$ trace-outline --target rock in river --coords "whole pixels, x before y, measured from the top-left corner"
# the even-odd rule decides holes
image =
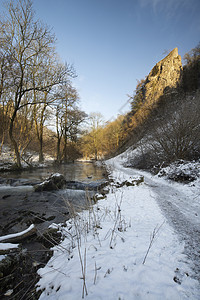
[[[108,183],[108,181],[106,180],[100,180],[92,182],[86,183],[87,182],[70,181],[66,181],[65,177],[61,174],[57,173],[52,175],[43,182],[34,186],[35,192],[49,191],[56,190],[64,188],[68,189],[83,190],[94,190],[98,191],[104,188]]]
[[[62,188],[66,185],[66,181],[65,177],[62,174],[56,173],[54,174],[53,174],[43,182],[42,183],[35,186],[35,192],[48,191],[57,190]]]

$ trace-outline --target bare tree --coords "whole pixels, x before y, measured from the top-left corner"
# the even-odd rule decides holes
[[[63,153],[64,161],[67,161],[68,159],[67,151],[67,147],[69,135],[69,129],[71,125],[70,123],[70,119],[69,117],[75,106],[79,98],[78,94],[75,88],[72,87],[71,84],[67,84],[69,85],[66,85],[64,91],[63,89],[64,94],[63,103],[62,101],[63,107],[63,121],[62,125],[63,129],[63,136],[64,144]]]
[[[69,81],[67,84],[60,86],[59,90],[58,90],[56,95],[57,99],[55,103],[56,103],[56,128],[57,150],[57,161],[60,162],[63,158],[66,162],[69,157],[68,149],[69,143],[77,143],[77,137],[80,132],[80,128],[79,130],[80,125],[83,121],[87,115],[83,111],[79,110],[78,105],[79,97],[76,90]],[[61,153],[61,140],[63,145],[63,150]]]
[[[13,111],[10,119],[9,132],[10,139],[14,149],[16,157],[16,163],[18,167],[21,167],[21,162],[17,139],[15,137],[13,131],[15,121],[19,110],[25,106],[43,102],[41,99],[29,98],[30,102],[25,101],[26,94],[36,91],[41,92],[48,92],[51,87],[59,83],[63,80],[63,74],[65,70],[59,74],[57,72],[51,73],[46,72],[46,67],[45,63],[54,60],[54,46],[55,40],[54,36],[47,27],[34,20],[34,15],[31,0],[17,0],[15,5],[14,1],[9,1],[7,4],[7,13],[5,16],[5,20],[1,20],[0,26],[1,30],[0,35],[0,39],[5,47],[1,47],[1,52],[3,52],[5,57],[9,57],[7,66],[9,77],[9,88],[12,93]],[[38,76],[41,80],[33,80]]]
[[[84,154],[85,156],[89,156],[92,155],[96,161],[98,158],[102,153],[103,143],[102,136],[103,130],[102,132],[103,126],[103,117],[101,113],[95,112],[93,113],[91,113],[88,118],[89,122],[89,129],[88,131],[83,138],[82,144]]]
[[[169,163],[178,159],[192,159],[199,155],[200,125],[200,100],[199,102],[200,96],[197,92],[195,96],[185,97],[185,99],[180,99],[179,107],[174,108],[174,112],[166,111],[162,118],[153,123],[148,126],[151,127],[151,131],[148,135],[143,141],[147,145],[144,145],[147,152],[151,153],[152,159],[158,162],[164,161]]]
[[[9,115],[11,110],[10,110],[12,105],[8,99],[10,99],[10,92],[8,88],[9,86],[9,72],[8,67],[9,63],[9,59],[7,55],[5,50],[6,50],[4,42],[0,38],[0,111],[1,117],[0,121],[1,125],[1,137],[0,154],[2,149],[7,132],[8,126]],[[5,23],[4,25],[0,23],[0,32],[3,32]]]
[[[122,142],[124,135],[123,124],[124,116],[120,115],[119,115],[116,120],[113,121],[106,124],[106,125],[103,132],[103,141],[104,149],[107,154],[117,150],[120,145],[121,141]]]
[[[63,128],[62,124],[63,120],[62,106],[58,104],[57,103],[56,110],[56,138],[57,142],[56,153],[56,160],[59,164],[60,163],[62,159],[61,150],[61,142],[63,135]]]

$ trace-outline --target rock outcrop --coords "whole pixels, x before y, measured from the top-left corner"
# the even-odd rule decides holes
[[[169,88],[175,88],[180,80],[181,75],[182,71],[182,66],[181,57],[178,53],[178,48],[176,48],[170,52],[167,56],[156,64],[151,71],[147,77],[145,82],[144,83],[143,87],[144,101],[147,102],[152,103],[157,102],[158,98],[163,95],[164,92]]]

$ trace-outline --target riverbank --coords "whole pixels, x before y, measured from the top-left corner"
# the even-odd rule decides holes
[[[34,168],[42,168],[47,167],[53,164],[54,162],[54,158],[48,155],[44,155],[44,163],[39,163],[39,157],[38,153],[34,152],[27,152],[25,156],[21,161],[22,165],[22,170],[28,170]],[[0,160],[0,173],[4,172],[8,172],[19,171],[15,164],[15,157],[14,153],[10,148],[9,146],[5,145],[4,144],[1,151]]]
[[[44,162],[42,163],[39,162],[39,157],[38,153],[34,152],[27,152],[26,154],[26,158],[22,159],[21,163],[22,165],[21,169],[17,168],[15,162],[15,157],[14,152],[8,147],[10,146],[3,145],[2,150],[0,156],[0,174],[4,172],[18,172],[27,170],[27,171],[35,169],[41,169],[53,167],[58,167],[66,164],[65,162],[61,162],[61,163],[56,162],[55,158],[51,157],[50,155],[44,154]],[[97,161],[93,160],[77,159],[78,160],[66,162],[69,163],[79,162],[82,163],[94,163]]]
[[[157,191],[151,187],[161,184],[169,193],[172,200],[176,200],[176,192],[181,189],[186,198],[191,197],[195,201],[197,190],[191,191],[188,185],[174,184],[164,179],[153,176],[148,173],[128,168],[124,168],[123,164],[125,160],[122,155],[107,162],[110,173],[110,178],[113,182],[110,186],[106,199],[100,200],[88,210],[83,212],[67,221],[64,229],[55,224],[51,226],[59,229],[63,239],[59,245],[53,248],[54,254],[46,266],[38,271],[41,278],[37,285],[41,293],[40,300],[53,299],[80,299],[85,297],[89,299],[140,299],[144,300],[177,299],[199,299],[200,288],[198,267],[194,265],[196,257],[190,256],[185,248],[189,249],[184,241],[184,238],[180,236],[160,207],[157,201],[162,194],[157,197]],[[200,211],[200,207],[196,206],[196,213]],[[193,210],[188,215],[192,218]],[[198,226],[198,216],[195,225]]]
[[[36,269],[45,265],[52,255],[51,247],[60,241],[60,234],[47,228],[53,223],[64,223],[70,218],[69,209],[69,205],[72,204],[75,210],[79,211],[87,207],[86,194],[84,187],[88,186],[91,191],[91,196],[102,183],[104,176],[104,170],[90,163],[76,163],[59,166],[52,166],[49,168],[42,168],[30,170],[26,170],[16,173],[11,172],[1,173],[0,188],[0,236],[17,233],[27,228],[33,223],[36,228],[36,234],[33,235],[20,242],[20,247],[12,251],[6,256],[6,260],[0,262],[0,281],[1,285],[0,294],[0,299],[36,299],[39,297],[36,293],[35,288],[36,282],[40,279]],[[36,192],[34,190],[34,186],[40,183],[53,172],[62,171],[66,178],[68,186],[60,190]],[[5,296],[8,290],[11,296]],[[4,256],[0,256],[0,260],[4,258]]]

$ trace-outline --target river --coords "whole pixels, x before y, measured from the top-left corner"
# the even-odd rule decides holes
[[[47,168],[41,168],[30,170],[24,170],[19,173],[11,172],[0,173],[0,236],[14,233],[22,231],[27,228],[33,223],[36,227],[38,233],[22,241],[19,250],[9,254],[3,264],[0,264],[0,272],[1,276],[0,281],[0,299],[38,299],[39,295],[36,293],[35,286],[39,278],[37,274],[37,269],[41,267],[48,261],[52,254],[50,248],[60,241],[60,237],[54,232],[49,231],[48,226],[53,223],[61,223],[64,225],[65,221],[71,218],[69,207],[73,206],[75,212],[87,208],[88,204],[88,192],[91,197],[96,191],[87,191],[83,189],[63,189],[55,191],[51,191],[35,192],[34,185],[43,181],[52,174],[59,173],[63,175],[67,181],[81,182],[80,186],[83,187],[90,184],[96,186],[106,181],[106,170],[92,163],[75,162],[70,164],[65,164],[58,166],[51,166]],[[7,290],[11,291],[10,297],[4,295]]]
[[[25,179],[32,180],[38,180],[42,181],[46,178],[51,174],[56,173],[60,173],[64,175],[67,181],[68,180],[84,181],[99,180],[105,178],[105,170],[101,167],[100,167],[93,163],[87,162],[74,162],[76,163],[72,163],[57,165],[52,165],[48,167],[40,168],[35,168],[31,170],[29,169],[25,169],[20,172],[6,172],[0,173],[0,177],[5,178]]]
[[[59,173],[63,175],[67,181],[81,182],[86,184],[93,183],[100,183],[105,181],[106,172],[103,168],[88,162],[76,162],[74,163],[58,165],[53,165],[47,168],[41,168],[29,170],[24,170],[20,172],[6,172],[0,174],[0,235],[11,233],[22,230],[32,222],[37,224],[38,230],[42,230],[44,229],[53,222],[63,222],[69,214],[66,203],[70,203],[78,210],[85,206],[86,202],[86,191],[83,189],[79,190],[71,189],[64,189],[57,191],[35,193],[33,187],[34,185],[43,181],[52,174]]]

